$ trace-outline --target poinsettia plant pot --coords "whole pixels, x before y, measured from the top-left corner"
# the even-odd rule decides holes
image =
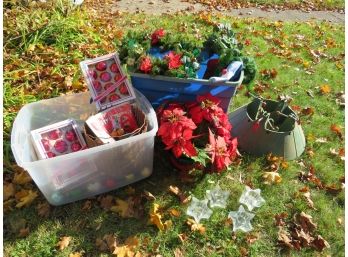
[[[198,95],[204,95],[208,93],[216,97],[221,101],[220,106],[226,113],[232,101],[232,99],[236,92],[237,87],[241,85],[244,78],[244,71],[239,69],[229,82],[212,84],[208,79],[202,79],[206,74],[208,62],[219,57],[215,53],[200,63],[200,69],[197,71],[198,79],[190,78],[180,78],[157,75],[157,76],[140,73],[130,73],[132,84],[138,90],[148,99],[154,108],[156,108],[167,101],[186,102],[194,101]]]
[[[172,155],[170,153],[169,158],[169,159],[172,165],[181,172],[186,173],[194,169],[201,170],[204,168],[201,164],[198,163],[191,160],[188,160],[180,158],[176,158]]]

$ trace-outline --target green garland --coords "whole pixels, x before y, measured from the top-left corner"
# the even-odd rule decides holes
[[[244,84],[250,83],[255,77],[256,73],[256,64],[252,57],[243,56],[242,50],[243,46],[236,41],[235,34],[229,24],[220,24],[215,27],[213,31],[204,42],[196,39],[191,35],[187,35],[167,33],[161,36],[155,46],[160,48],[161,53],[170,50],[181,56],[181,61],[182,65],[173,69],[169,69],[168,60],[154,57],[148,54],[152,45],[151,44],[154,34],[147,32],[139,32],[131,31],[120,41],[118,46],[119,50],[119,56],[122,63],[126,65],[128,70],[132,72],[144,72],[140,69],[142,61],[146,58],[151,61],[151,69],[148,73],[152,75],[163,75],[172,77],[187,78],[196,78],[196,73],[199,68],[200,55],[203,50],[210,55],[215,53],[220,56],[218,65],[215,76],[220,76],[222,70],[228,66],[232,61],[242,61],[244,72]]]

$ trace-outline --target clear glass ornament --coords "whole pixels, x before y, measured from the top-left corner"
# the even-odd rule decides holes
[[[233,211],[229,212],[228,217],[232,219],[233,223],[233,232],[238,231],[236,230],[241,230],[245,232],[248,232],[252,230],[253,228],[250,222],[253,218],[256,215],[254,214],[249,212],[244,209],[243,205],[240,205],[238,211]]]
[[[239,202],[247,206],[248,210],[251,211],[256,207],[258,207],[262,206],[265,202],[265,200],[260,196],[261,191],[260,189],[256,189],[254,190],[247,186],[244,192],[242,194],[240,198]]]
[[[214,207],[216,207],[225,208],[227,204],[227,200],[230,194],[228,191],[223,191],[219,185],[215,185],[217,186],[214,189],[210,190],[206,190],[206,196],[209,201],[209,206],[213,208]]]
[[[209,219],[212,213],[212,211],[208,206],[208,201],[207,199],[201,200],[196,199],[198,198],[192,197],[192,200],[189,206],[188,207],[186,214],[193,217],[198,224],[201,219]]]

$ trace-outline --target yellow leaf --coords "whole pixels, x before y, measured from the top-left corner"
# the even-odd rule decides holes
[[[122,245],[124,246],[116,247],[116,248],[114,252],[111,254],[115,254],[118,257],[132,257],[134,256],[134,252],[131,251],[127,245]]]
[[[11,183],[7,183],[9,184],[4,184],[3,189],[3,200],[5,200],[5,201],[9,199],[9,198],[15,194],[15,189],[13,184]]]
[[[21,191],[25,191],[25,196],[23,192],[23,196],[19,198],[19,203],[16,204],[17,209],[18,208],[22,208],[21,207],[30,205],[38,195],[37,192],[30,190],[23,190]]]
[[[189,218],[186,223],[190,226],[192,232],[193,231],[197,231],[201,234],[204,234],[206,229],[205,228],[203,225],[203,224],[198,223],[193,219],[191,219]]]
[[[320,91],[322,95],[327,94],[331,92],[331,89],[329,85],[325,84],[326,85],[322,85],[320,88]]]
[[[265,179],[264,184],[269,184],[269,185],[271,184],[280,183],[282,179],[280,175],[278,174],[280,173],[274,172],[264,172],[263,177]]]
[[[60,250],[62,251],[64,249],[68,246],[71,240],[71,237],[65,236],[63,237],[61,237],[59,243],[58,241],[57,245],[59,249]]]
[[[170,229],[173,225],[173,224],[171,220],[167,220],[164,222],[164,226],[166,230]]]
[[[35,49],[35,45],[34,44],[30,44],[27,49],[28,52],[33,52]]]
[[[157,214],[150,214],[150,223],[156,225],[159,230],[163,231],[165,227],[164,226],[164,225],[161,220],[162,216],[160,214],[156,213]]]
[[[130,236],[132,237],[128,237],[125,241],[125,243],[128,247],[133,249],[134,248],[138,247],[139,245],[139,241],[137,237],[135,236]]]
[[[307,68],[310,66],[310,62],[306,61],[303,60],[303,65],[306,69]]]
[[[76,252],[75,253],[71,253],[70,252],[69,257],[82,257],[83,256],[81,252]]]
[[[123,200],[119,199],[116,199],[116,205],[112,206],[110,209],[110,210],[119,214],[122,218],[128,217],[128,208],[129,206],[127,202]]]
[[[24,170],[19,170],[18,172],[17,170],[14,176],[13,183],[21,185],[25,184],[31,181],[32,180],[28,173]]]
[[[172,216],[176,217],[180,217],[181,213],[181,212],[175,209],[170,209],[169,212]]]

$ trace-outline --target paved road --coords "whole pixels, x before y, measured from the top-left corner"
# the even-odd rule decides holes
[[[317,11],[305,12],[297,10],[275,11],[268,11],[255,8],[243,8],[239,9],[235,9],[228,11],[215,11],[213,12],[238,17],[257,17],[266,18],[271,20],[290,21],[306,21],[314,19],[319,20],[325,20],[330,22],[344,24],[345,14],[331,11]],[[171,13],[185,10],[192,13],[203,10],[207,10],[205,6],[198,4],[192,4],[185,2],[181,2],[181,0],[119,0],[114,3],[113,8],[114,10],[125,11],[132,13],[136,13],[143,12],[149,14],[159,15],[165,13]]]

